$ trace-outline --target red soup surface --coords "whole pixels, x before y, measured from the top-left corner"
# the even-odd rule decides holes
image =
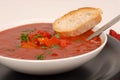
[[[52,23],[35,23],[33,24],[28,24],[20,26],[10,29],[3,31],[0,32],[0,55],[3,56],[9,57],[22,59],[37,60],[42,60],[57,59],[71,57],[79,55],[84,54],[93,50],[97,48],[101,45],[101,40],[99,36],[96,37],[89,41],[86,41],[86,37],[93,33],[92,29],[83,34],[79,36],[73,37],[66,37],[62,36],[59,34],[54,32],[52,28]]]

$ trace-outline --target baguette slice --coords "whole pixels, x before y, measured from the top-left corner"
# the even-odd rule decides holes
[[[86,7],[82,7],[84,8],[80,8],[76,10],[70,12],[61,17],[54,21],[53,26],[53,30],[54,30],[58,33],[59,33],[64,36],[70,37],[73,36],[77,36],[84,33],[89,30],[93,28],[95,26],[100,22],[102,17],[101,16],[101,10],[98,8]]]

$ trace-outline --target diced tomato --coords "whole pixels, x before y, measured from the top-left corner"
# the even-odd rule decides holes
[[[33,37],[37,34],[29,34],[29,40],[32,41],[33,41]]]
[[[36,34],[29,34],[29,41],[35,43],[33,44],[39,45],[39,43],[36,37],[35,39],[34,36],[38,35]]]
[[[52,45],[58,45],[60,42],[60,40],[53,36],[53,37],[49,39],[50,38],[44,37],[46,38],[38,38],[38,40],[40,43],[41,45],[41,43],[48,47],[50,47]]]
[[[50,39],[50,42],[55,45],[59,44],[60,43],[60,39],[59,39],[54,36]]]
[[[51,42],[48,38],[45,38],[43,42],[47,47],[50,47],[52,43]]]
[[[45,38],[37,38],[39,42],[43,42]]]
[[[60,40],[60,46],[64,48],[65,47],[67,46],[67,40]]]

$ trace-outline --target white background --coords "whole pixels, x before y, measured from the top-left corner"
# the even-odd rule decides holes
[[[81,7],[94,7],[101,8],[103,12],[102,16],[103,18],[102,17],[102,22],[96,26],[100,27],[119,14],[120,14],[120,0],[0,0],[0,28],[4,28],[7,25],[15,22],[24,20],[29,19],[36,18],[40,18],[44,19],[49,18],[53,20],[53,21],[57,18],[68,12],[72,10],[77,9]],[[110,28],[111,29],[113,29],[119,33],[120,33],[120,22],[119,22]],[[109,28],[106,32],[108,33],[109,32]]]

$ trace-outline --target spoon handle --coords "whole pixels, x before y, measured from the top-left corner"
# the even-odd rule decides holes
[[[120,15],[117,16],[110,21],[99,29],[88,37],[87,40],[89,40],[96,36],[97,36],[104,31],[116,23],[120,20]]]

